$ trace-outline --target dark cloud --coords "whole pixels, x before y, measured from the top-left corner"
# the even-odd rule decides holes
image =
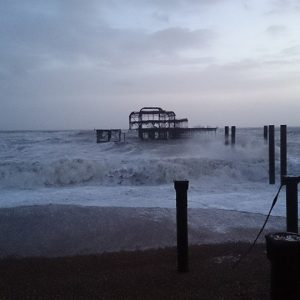
[[[208,29],[190,30],[186,28],[168,28],[152,33],[136,29],[113,28],[107,24],[99,17],[91,17],[95,10],[77,8],[73,8],[66,13],[71,4],[67,1],[62,5],[55,5],[44,12],[38,9],[28,12],[26,7],[20,8],[16,11],[15,16],[6,19],[2,18],[0,30],[1,40],[5,47],[0,48],[0,55],[5,62],[2,68],[13,74],[19,74],[54,64],[59,65],[82,64],[82,60],[91,62],[97,67],[131,65],[135,66],[145,61],[154,61],[159,58],[159,63],[163,63],[162,57],[176,56],[177,52],[186,49],[207,47],[215,37],[214,33]]]
[[[197,0],[130,0],[126,1],[106,0],[99,1],[63,0],[42,1],[34,0],[19,1],[11,0],[2,0],[0,4],[0,71],[1,109],[0,128],[17,127],[20,122],[31,128],[67,128],[97,126],[100,118],[106,125],[117,114],[127,121],[127,112],[136,109],[141,105],[151,105],[153,101],[164,107],[182,101],[182,110],[186,100],[196,105],[195,99],[199,96],[207,105],[209,100],[234,97],[236,100],[247,92],[276,90],[298,84],[300,75],[285,73],[279,76],[268,69],[286,62],[283,58],[295,55],[300,51],[298,46],[287,48],[278,57],[271,61],[247,60],[233,63],[221,64],[214,58],[210,51],[219,37],[211,28],[188,28],[177,22],[177,26],[171,25],[170,16],[185,10],[205,11],[205,7],[229,0],[201,1]],[[116,18],[127,5],[146,14],[157,27],[122,27],[123,19],[119,22],[109,19],[110,14]],[[283,33],[283,27],[275,25],[267,29],[268,34],[276,34]],[[110,115],[111,107],[115,113]],[[216,102],[209,104],[215,107]],[[194,54],[191,57],[185,53]]]

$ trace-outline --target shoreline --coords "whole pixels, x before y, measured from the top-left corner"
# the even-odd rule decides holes
[[[43,205],[16,207],[0,209],[0,258],[12,256],[23,257],[37,256],[54,257],[99,254],[106,252],[128,251],[174,247],[176,243],[176,210],[171,208],[98,207],[69,205],[50,205]],[[197,245],[226,243],[231,242],[252,242],[256,236],[265,219],[265,215],[243,212],[214,209],[188,208],[189,244]],[[285,231],[285,218],[271,216],[265,230],[265,233],[272,231]],[[264,233],[258,241],[264,243]]]

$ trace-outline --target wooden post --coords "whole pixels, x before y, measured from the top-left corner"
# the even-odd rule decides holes
[[[228,145],[229,143],[229,126],[225,126],[225,145]]]
[[[268,126],[265,125],[264,128],[264,139],[266,143],[268,139]]]
[[[289,232],[298,233],[298,184],[300,181],[300,177],[294,176],[284,176],[283,179],[283,183],[286,184],[286,212],[287,232]]]
[[[178,272],[188,272],[188,237],[187,214],[187,193],[189,181],[174,181],[174,185],[176,192],[176,210],[177,232],[177,268]]]
[[[275,184],[275,129],[274,125],[269,125],[269,183],[271,184]]]
[[[231,126],[231,145],[235,145],[236,137],[236,126]]]
[[[283,176],[286,176],[287,174],[287,126],[285,125],[281,125],[280,128],[280,168],[281,180],[281,184],[283,184]]]

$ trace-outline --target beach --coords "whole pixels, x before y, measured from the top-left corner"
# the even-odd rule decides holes
[[[70,205],[45,205],[43,206],[31,206],[0,209],[0,226],[1,230],[0,241],[0,253],[1,257],[10,256],[46,256],[50,257],[93,254],[98,253],[170,247],[176,245],[176,209],[164,208],[87,207]],[[212,244],[228,242],[249,242],[253,241],[264,221],[266,216],[258,214],[225,210],[192,208],[188,212],[189,244]],[[285,227],[285,217],[271,217],[265,231],[283,231]],[[263,235],[260,241],[264,241]]]
[[[231,299],[268,299],[270,268],[265,252],[264,235],[269,232],[285,231],[285,192],[283,188],[265,229],[254,249],[245,258],[244,256],[263,224],[279,186],[279,149],[276,143],[276,185],[269,185],[267,173],[267,147],[263,140],[259,129],[242,129],[237,132],[237,142],[234,147],[224,145],[224,137],[221,132],[214,136],[203,135],[186,140],[143,142],[130,135],[125,143],[96,143],[93,131],[49,131],[0,132],[0,164],[1,168],[0,177],[0,299]],[[180,275],[176,270],[176,196],[173,180],[189,180],[188,199],[188,232],[190,255],[190,273]],[[300,130],[296,128],[289,131],[289,141],[288,171],[297,175],[300,169],[299,156]],[[243,258],[238,268],[234,268],[237,260]]]
[[[167,248],[155,250],[107,253],[99,255],[77,256],[57,258],[44,258],[40,257],[19,259],[11,258],[0,260],[0,299],[117,299],[174,299],[231,300],[250,299],[261,300],[269,298],[270,282],[269,278],[270,266],[265,254],[265,246],[259,243],[248,256],[244,258],[238,266],[235,265],[238,258],[247,251],[249,244],[241,243],[227,243],[190,247],[189,255],[190,269],[188,273],[178,273],[176,269],[176,248]]]
[[[282,231],[285,227],[285,217],[271,217],[265,231],[252,251],[245,255],[264,221],[264,215],[233,211],[213,209],[189,209],[188,214],[189,238],[189,273],[178,273],[176,264],[176,233],[175,210],[164,208],[85,207],[70,205],[47,205],[6,208],[0,209],[0,225],[1,229],[0,244],[0,299],[7,299],[208,299],[268,299],[270,285],[270,265],[266,255],[264,240],[264,234],[271,231]]]

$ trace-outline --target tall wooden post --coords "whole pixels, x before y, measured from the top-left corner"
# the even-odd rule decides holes
[[[188,272],[188,236],[187,213],[187,193],[189,181],[174,181],[174,185],[176,192],[176,210],[177,232],[177,268],[178,272]]]
[[[235,145],[236,137],[236,126],[231,126],[231,145]]]
[[[275,129],[274,125],[269,125],[269,183],[271,184],[275,184]]]
[[[268,126],[265,125],[263,131],[265,132],[263,133],[265,142],[267,142],[268,138]]]
[[[225,145],[228,145],[229,143],[229,126],[225,126]]]
[[[283,184],[283,176],[286,176],[287,174],[287,126],[285,125],[281,125],[280,128],[280,168],[281,180],[281,184]]]

